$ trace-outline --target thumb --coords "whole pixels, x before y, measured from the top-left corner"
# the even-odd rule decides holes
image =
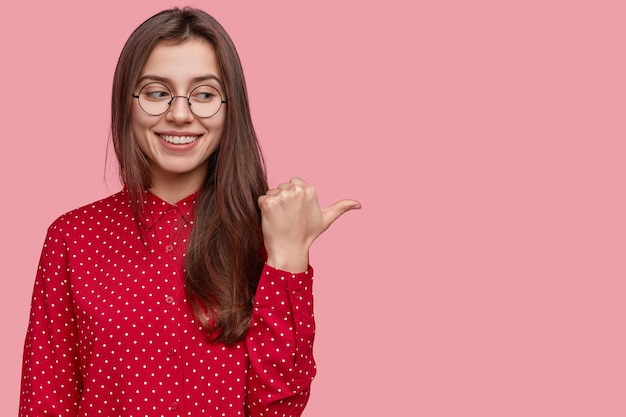
[[[322,209],[322,214],[324,230],[326,229],[336,220],[342,215],[348,211],[361,208],[361,203],[355,200],[343,199],[326,208]]]

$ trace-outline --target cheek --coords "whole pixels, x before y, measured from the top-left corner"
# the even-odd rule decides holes
[[[147,141],[147,135],[149,130],[153,123],[141,114],[139,114],[136,112],[132,112],[130,120],[131,126],[131,130],[135,139],[141,147],[142,143]]]
[[[137,131],[143,129],[145,129],[149,122],[144,112],[140,110],[138,111],[135,106],[132,107],[130,121],[132,130]]]
[[[215,121],[216,127],[218,127],[222,133],[225,129],[226,125],[226,113],[223,108],[217,116],[216,114],[217,119]]]
[[[144,130],[135,126],[131,130],[132,134],[130,139],[134,142],[132,146],[142,153],[145,157],[153,153],[152,152],[148,138]]]
[[[214,136],[214,140],[220,142],[222,137],[225,129],[225,117],[222,115],[216,115],[207,120],[202,123],[204,128]]]

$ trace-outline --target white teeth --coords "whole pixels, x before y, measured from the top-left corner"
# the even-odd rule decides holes
[[[191,143],[196,140],[199,136],[176,136],[164,135],[160,135],[161,138],[167,142],[174,144],[186,144]]]

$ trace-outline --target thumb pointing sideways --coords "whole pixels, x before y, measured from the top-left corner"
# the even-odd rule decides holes
[[[342,200],[338,201],[330,206],[321,210],[322,212],[323,225],[324,231],[336,220],[342,215],[348,211],[361,208],[361,203],[355,200],[347,199]]]

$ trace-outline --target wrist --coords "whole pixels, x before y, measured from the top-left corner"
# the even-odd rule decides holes
[[[309,263],[308,251],[302,252],[274,253],[270,253],[269,250],[266,263],[272,268],[292,273],[299,273],[307,271]]]

